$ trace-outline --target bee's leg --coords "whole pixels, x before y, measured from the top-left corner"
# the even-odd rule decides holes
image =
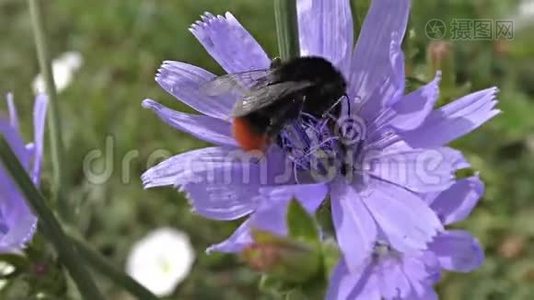
[[[270,68],[273,69],[280,67],[282,63],[282,61],[280,57],[276,57],[271,61]]]
[[[345,93],[344,96],[347,102],[347,108],[348,116],[352,115],[351,114],[351,109],[350,105],[351,105],[350,99],[347,93]]]

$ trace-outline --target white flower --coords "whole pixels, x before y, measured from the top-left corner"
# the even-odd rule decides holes
[[[519,4],[518,13],[519,11],[519,16],[524,17],[532,17],[534,14],[534,1],[530,0],[524,0]]]
[[[75,73],[83,64],[83,57],[79,52],[71,51],[70,52],[66,52],[56,59],[52,60],[52,69],[55,83],[58,94],[65,89],[72,81],[73,77]],[[44,81],[42,74],[38,74],[33,82],[33,89],[36,94],[46,92],[46,84]]]
[[[0,275],[4,276],[11,273],[15,270],[15,267],[8,263],[1,261],[0,262]],[[1,279],[0,282],[0,290],[1,290],[7,285],[8,281],[8,280],[5,279]]]
[[[167,296],[173,293],[176,286],[186,278],[190,271],[195,258],[195,253],[188,237],[185,233],[171,228],[161,228],[153,231],[134,245],[127,260],[126,272],[141,284],[158,296]]]
[[[523,0],[519,2],[516,12],[512,15],[507,18],[509,20],[513,20],[514,24],[514,30],[522,30],[531,26],[534,24],[534,0]]]

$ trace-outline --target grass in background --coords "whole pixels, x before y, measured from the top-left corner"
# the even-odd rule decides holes
[[[218,74],[223,73],[187,29],[205,10],[220,14],[230,10],[274,57],[277,51],[272,1],[222,0],[181,0],[81,1],[57,0],[45,2],[51,56],[70,50],[81,51],[85,61],[73,84],[58,96],[61,105],[67,152],[64,159],[74,185],[70,196],[79,205],[77,226],[90,243],[118,266],[122,266],[132,243],[151,229],[169,225],[179,228],[190,235],[199,256],[192,273],[177,289],[173,299],[268,299],[257,291],[258,276],[244,266],[234,256],[202,254],[206,246],[224,239],[238,223],[213,222],[192,214],[184,196],[170,189],[142,190],[139,175],[146,169],[149,156],[157,150],[174,154],[200,147],[204,144],[163,124],[150,112],[141,108],[143,98],[153,98],[173,108],[191,111],[162,90],[153,79],[162,60],[178,60],[198,65]],[[500,106],[504,113],[475,133],[457,143],[486,182],[487,194],[471,218],[460,225],[475,233],[486,248],[487,261],[481,269],[469,275],[448,274],[439,286],[442,299],[528,299],[534,292],[534,130],[534,39],[528,36],[534,24],[521,30],[516,27],[514,41],[458,41],[452,43],[455,65],[455,92],[465,87],[465,93],[494,85],[501,87]],[[0,5],[0,93],[14,91],[20,116],[29,117],[33,101],[31,83],[38,70],[26,3],[16,0],[2,0]],[[409,38],[405,43],[407,66],[410,75],[426,81],[430,80],[425,52],[430,41],[425,35],[424,26],[429,19],[438,18],[447,21],[453,18],[494,19],[512,19],[516,9],[515,3],[494,0],[478,1],[461,1],[433,2],[413,1]],[[42,241],[37,237],[30,250],[50,267],[46,284],[38,281],[37,275],[25,274],[19,276],[0,292],[0,298],[13,299],[40,289],[59,296],[69,283],[55,266]],[[103,158],[94,167],[113,171],[108,181],[98,185],[88,183],[83,171],[84,157],[94,149],[105,150],[111,144],[112,165],[105,165]],[[110,299],[129,299],[106,281],[99,280]],[[122,172],[122,158],[129,153],[133,156],[130,172]],[[356,13],[360,20],[365,14],[366,1],[356,1]],[[45,173],[44,188],[51,179],[51,173]],[[23,126],[23,131],[30,137],[31,128]]]

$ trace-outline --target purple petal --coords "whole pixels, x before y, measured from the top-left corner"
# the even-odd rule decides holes
[[[231,113],[236,97],[223,96],[212,97],[202,91],[202,85],[215,78],[215,75],[198,67],[181,62],[165,61],[160,68],[156,76],[156,80],[163,89],[184,103],[203,114],[220,119],[228,119]]]
[[[437,236],[433,242],[429,245],[429,249],[435,253],[438,257],[441,267],[449,271],[462,272],[470,272],[480,267],[484,259],[484,254],[479,242],[468,232],[457,230],[447,231],[442,234]]]
[[[251,227],[268,231],[283,236],[287,234],[287,229],[286,218],[288,205],[292,199],[297,199],[310,214],[314,214],[317,209],[325,198],[328,192],[328,187],[322,183],[316,184],[308,184],[279,186],[260,188],[261,203],[251,217]]]
[[[392,96],[392,97],[385,99],[384,103],[388,106],[395,104],[401,97],[404,94],[405,84],[404,54],[401,47],[402,37],[400,40],[398,37],[398,33],[393,33],[390,48],[390,61],[392,69],[391,78],[391,83],[393,86],[395,91]]]
[[[478,202],[481,197],[484,193],[484,185],[477,175],[469,178],[463,179],[458,181],[447,190],[439,194],[435,200],[430,205],[433,210],[442,218],[442,222],[446,225],[462,221],[469,215]]]
[[[431,286],[438,282],[441,278],[441,267],[438,260],[437,256],[432,252],[427,250],[423,252],[421,256],[417,258],[423,262],[426,269],[426,277],[424,283]],[[421,294],[424,294],[421,289]],[[424,286],[423,289],[424,291]]]
[[[19,252],[32,237],[36,228],[37,218],[33,215],[19,191],[18,188],[0,162],[0,252]],[[0,132],[5,138],[19,160],[28,172],[30,168],[31,159],[30,155],[32,152],[27,150],[17,129],[18,124],[15,109],[11,97],[8,97],[8,105],[11,117],[11,122],[0,117]],[[36,106],[41,103],[39,96],[36,102]]]
[[[432,110],[439,96],[439,83],[441,79],[441,72],[438,72],[433,81],[404,97],[399,101],[393,105],[392,109],[395,111],[396,115],[390,123],[392,126],[398,130],[406,131],[413,130],[420,126],[425,120]]]
[[[249,221],[247,220],[240,225],[229,238],[220,243],[213,245],[206,249],[206,254],[211,254],[212,252],[233,253],[237,253],[242,251],[242,250],[253,242],[253,240],[250,234]]]
[[[333,270],[329,282],[329,286],[327,291],[326,300],[341,300],[348,299],[348,296],[358,283],[360,277],[355,275],[351,274],[342,259],[336,266]],[[377,296],[377,300],[381,299]]]
[[[170,109],[153,100],[147,99],[143,101],[143,107],[153,110],[162,121],[177,129],[192,135],[204,141],[223,146],[238,146],[235,140],[232,136],[231,127],[230,123],[212,117],[201,115],[191,115]]]
[[[355,273],[350,272],[343,261],[341,260],[333,271],[330,279],[326,297],[327,300],[378,300],[382,299],[379,287],[382,283],[378,282],[376,277],[372,272],[372,265],[369,265],[365,268]]]
[[[439,280],[441,268],[437,258],[434,254],[428,251],[426,251],[415,256],[405,256],[402,262],[404,274],[409,281],[412,288],[411,295],[405,295],[405,299],[420,299],[423,295],[429,294],[428,289],[432,290],[432,285]],[[418,294],[418,297],[414,296]]]
[[[284,185],[263,188],[260,190],[262,197],[271,200],[286,200],[297,199],[310,214],[313,214],[327,196],[328,190],[328,186],[324,183],[317,183],[313,184]]]
[[[270,65],[270,59],[255,39],[242,26],[232,14],[228,12],[224,16],[215,16],[210,13],[205,13],[202,17],[202,21],[198,21],[192,25],[190,30],[193,34],[200,42],[211,56],[216,60],[227,73],[235,73],[252,70],[268,69]]]
[[[413,149],[396,134],[389,129],[376,129],[369,126],[366,140],[365,138],[364,155],[365,163],[372,162],[377,157],[388,154],[392,154],[409,151],[412,151]]]
[[[15,103],[14,102],[13,94],[12,93],[8,93],[6,97],[9,116],[11,126],[17,131],[19,130],[19,122],[18,115]]]
[[[401,133],[407,142],[414,147],[438,147],[446,144],[468,133],[477,128],[501,112],[493,107],[498,103],[495,97],[498,90],[497,88],[489,88],[463,97],[432,112],[420,127],[412,131]]]
[[[34,155],[33,162],[32,179],[35,185],[39,185],[40,183],[42,161],[43,157],[44,141],[44,135],[47,110],[48,103],[48,99],[46,95],[41,94],[36,97],[34,105],[34,112],[33,110],[34,118]]]
[[[402,270],[402,266],[400,262],[397,258],[388,258],[381,261],[377,267],[377,271],[381,285],[380,287],[382,296],[386,299],[393,299],[397,298],[404,299],[411,292],[411,288],[410,283]]]
[[[400,47],[400,42],[395,39],[396,34],[393,34],[390,49],[390,56],[389,69],[379,83],[374,86],[374,90],[370,91],[366,97],[362,97],[356,94],[356,106],[359,111],[359,115],[365,119],[377,124],[385,123],[395,116],[393,109],[385,114],[385,109],[397,103],[404,93],[405,84],[404,71],[404,56]]]
[[[414,298],[414,300],[439,300],[438,294],[436,292],[431,286],[427,286],[424,293],[419,296],[419,298]]]
[[[236,219],[252,212],[258,205],[260,187],[270,186],[277,182],[279,174],[285,174],[289,167],[287,159],[283,153],[276,147],[271,147],[266,154],[256,155],[244,152],[239,149],[231,149],[219,147],[213,147],[188,152],[170,158],[145,172],[142,177],[145,188],[173,185],[185,192],[196,212],[208,218],[220,220],[227,220]],[[291,181],[286,181],[286,184],[291,184]]]
[[[418,193],[424,193],[436,191],[442,191],[450,187],[455,181],[454,174],[456,170],[470,166],[460,152],[451,148],[444,147],[436,149],[420,149],[404,150],[400,152],[396,152],[388,148],[379,151],[366,153],[365,164],[369,174],[375,177]],[[396,148],[397,144],[390,146]]]
[[[0,223],[2,226],[2,232],[0,234],[0,252],[10,252],[10,253],[19,251],[31,240],[36,229],[37,219],[26,205],[25,201],[18,192],[18,191],[5,198],[9,200],[4,202],[0,211]]]
[[[432,286],[431,286],[425,285],[422,290],[418,293],[413,290],[412,289],[412,294],[411,294],[407,297],[404,299],[415,300],[439,300],[439,298]]]
[[[390,92],[381,94],[394,94],[404,86],[397,86],[399,76],[397,73],[402,68],[395,62],[398,62],[398,57],[392,49],[398,48],[396,45],[400,45],[403,38],[409,13],[410,0],[373,0],[366,17],[352,57],[352,74],[349,87],[351,87],[349,94],[360,99],[363,103],[377,101],[386,105],[392,98],[370,99],[371,95],[379,88]],[[368,112],[369,116],[376,112],[376,108]],[[396,66],[392,65],[392,54]]]
[[[426,203],[415,194],[392,184],[371,179],[367,188],[359,194],[366,206],[369,210],[393,248],[399,251],[404,252],[423,250],[436,234],[443,229],[441,222],[433,211],[428,207]]]
[[[250,219],[250,229],[258,229],[264,231],[268,231],[277,235],[282,236],[287,235],[287,226],[286,221],[287,209],[290,199],[262,199],[260,204],[257,208],[253,214]]]
[[[242,186],[237,183],[230,184],[210,183],[187,183],[179,190],[186,193],[186,197],[190,200],[190,203],[193,207],[194,212],[206,218],[217,220],[234,220],[252,213],[257,207],[259,202],[258,193],[259,186],[255,184],[250,184],[246,186]],[[226,171],[220,170],[216,170],[219,174]]]
[[[280,186],[260,188],[260,203],[250,218],[240,226],[230,238],[223,242],[209,248],[208,251],[229,252],[238,252],[252,242],[249,230],[253,228],[271,232],[280,235],[286,235],[287,231],[286,217],[288,204],[294,198],[298,199],[310,213],[314,213],[326,196],[328,190],[325,184],[306,184],[302,185]]]
[[[15,130],[11,125],[9,121],[5,119],[0,116],[0,134],[2,134],[7,141],[9,145],[19,160],[27,170],[29,165],[30,159],[30,153],[27,151],[21,136],[20,137],[20,133]],[[1,163],[0,166],[1,169]]]
[[[205,169],[199,170],[193,169],[194,164],[203,158],[209,159],[213,157],[215,160],[221,157],[227,156],[230,150],[219,147],[210,147],[191,151],[174,156],[162,162],[146,171],[141,177],[145,188],[180,185],[194,181],[202,181],[202,177],[195,179],[195,172],[205,172]]]
[[[258,206],[256,197],[259,193],[260,184],[267,184],[265,172],[269,171],[271,165],[264,166],[266,159],[259,163],[257,158],[252,157],[239,150],[233,150],[217,147],[213,147],[188,152],[172,157],[145,172],[142,177],[145,188],[170,185],[177,186],[186,193],[196,211],[203,216],[213,219],[222,220],[236,219],[252,212]]]
[[[337,182],[332,185],[331,197],[332,217],[336,232],[337,240],[349,269],[353,272],[361,268],[369,259],[376,241],[377,233],[377,228],[375,222],[357,192],[350,186],[343,182]]]
[[[302,56],[322,56],[331,62],[342,71],[346,78],[349,78],[349,73],[350,63],[353,46],[353,23],[350,5],[350,1],[344,0],[299,0],[297,4],[300,46]]]

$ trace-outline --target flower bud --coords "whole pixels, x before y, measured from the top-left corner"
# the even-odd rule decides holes
[[[242,253],[242,257],[251,268],[257,271],[267,274],[292,282],[304,282],[318,274],[321,264],[321,260],[320,249],[316,249],[312,246],[301,242],[291,240],[287,238],[276,236],[268,232],[258,231],[253,232],[254,239],[254,243],[245,248]]]

